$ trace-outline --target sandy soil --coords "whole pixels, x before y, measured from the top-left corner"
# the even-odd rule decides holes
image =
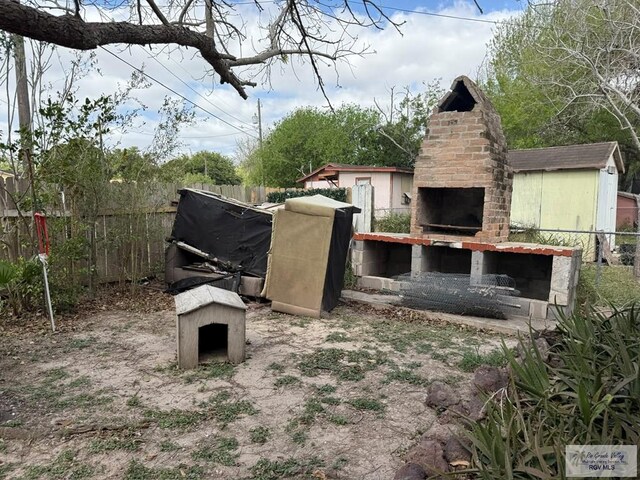
[[[183,373],[175,368],[175,320],[170,298],[156,293],[134,306],[111,299],[70,320],[61,319],[60,331],[52,335],[44,327],[14,328],[4,332],[0,353],[0,478],[161,478],[236,478],[259,479],[304,478],[389,479],[403,462],[403,456],[422,434],[438,427],[438,413],[424,405],[426,385],[437,379],[460,387],[469,383],[471,375],[463,365],[464,355],[482,355],[499,347],[498,337],[425,320],[425,314],[413,315],[404,310],[377,310],[355,305],[340,305],[328,318],[317,320],[274,313],[266,306],[252,305],[247,318],[247,361],[236,367],[216,362]]]

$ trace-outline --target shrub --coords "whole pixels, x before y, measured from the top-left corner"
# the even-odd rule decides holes
[[[533,341],[520,341],[523,358],[516,359],[512,351],[503,346],[512,371],[512,376],[506,397],[488,402],[486,420],[470,424],[474,466],[480,478],[490,479],[499,478],[565,478],[565,446],[571,444],[594,445],[636,445],[640,439],[640,377],[637,370],[640,359],[640,311],[636,305],[607,315],[591,310],[587,313],[560,319],[557,333],[550,350],[551,360],[546,362]]]
[[[389,215],[375,220],[374,230],[379,232],[400,233],[409,233],[410,229],[411,217],[409,213],[390,213]]]
[[[331,198],[337,201],[343,202],[347,202],[347,192],[346,188],[334,188],[332,189],[316,189],[294,190],[289,190],[281,192],[272,192],[267,195],[267,201],[271,203],[283,203],[286,199],[307,196],[318,195],[322,195],[326,197]]]

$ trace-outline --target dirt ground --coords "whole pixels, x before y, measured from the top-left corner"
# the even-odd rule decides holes
[[[437,412],[425,405],[425,391],[430,382],[438,380],[460,387],[469,384],[473,368],[479,364],[500,362],[499,337],[437,322],[437,314],[425,315],[401,309],[379,310],[364,306],[341,304],[326,318],[318,320],[273,313],[268,306],[253,304],[247,312],[247,361],[236,367],[216,361],[187,372],[176,370],[175,318],[172,298],[150,287],[131,297],[127,292],[108,291],[74,316],[59,318],[59,332],[51,334],[44,321],[4,327],[0,349],[0,478],[51,479],[112,478],[137,479],[246,479],[265,480],[288,478],[390,479],[403,463],[403,456],[423,433],[439,428]]]

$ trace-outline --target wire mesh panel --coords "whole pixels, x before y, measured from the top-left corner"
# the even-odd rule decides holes
[[[503,301],[504,297],[519,296],[514,280],[506,275],[487,275],[449,274],[430,272],[416,275],[407,274],[399,276],[400,285],[400,294],[403,306],[423,310],[430,310],[456,314],[506,319],[505,309],[509,304]]]

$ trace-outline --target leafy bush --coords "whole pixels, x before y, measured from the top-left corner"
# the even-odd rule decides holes
[[[607,315],[591,310],[586,314],[577,314],[559,321],[557,332],[550,350],[551,357],[546,361],[533,341],[520,341],[520,348],[524,353],[522,358],[516,359],[512,351],[502,345],[512,370],[512,378],[505,397],[487,402],[487,419],[470,424],[474,466],[481,479],[503,478],[529,479],[540,478],[565,478],[565,446],[571,444],[594,445],[636,445],[640,440],[640,378],[637,373],[640,360],[640,308],[633,306]]]
[[[37,258],[27,259],[21,256],[16,263],[11,263],[4,261],[0,262],[0,288],[4,296],[6,305],[14,315],[18,316],[25,312],[32,312],[44,309],[44,286],[42,265]],[[69,274],[67,270],[54,255],[49,260],[49,284],[53,309],[57,312],[70,310],[78,301],[82,288],[69,280]]]
[[[402,233],[410,233],[411,214],[407,213],[390,213],[389,215],[375,220],[374,230],[379,232]]]
[[[294,190],[289,190],[281,192],[272,192],[267,195],[267,201],[271,203],[283,203],[286,199],[306,196],[319,195],[317,194],[342,202],[346,202],[347,198],[347,192],[346,188],[335,188],[333,189],[316,189]]]

